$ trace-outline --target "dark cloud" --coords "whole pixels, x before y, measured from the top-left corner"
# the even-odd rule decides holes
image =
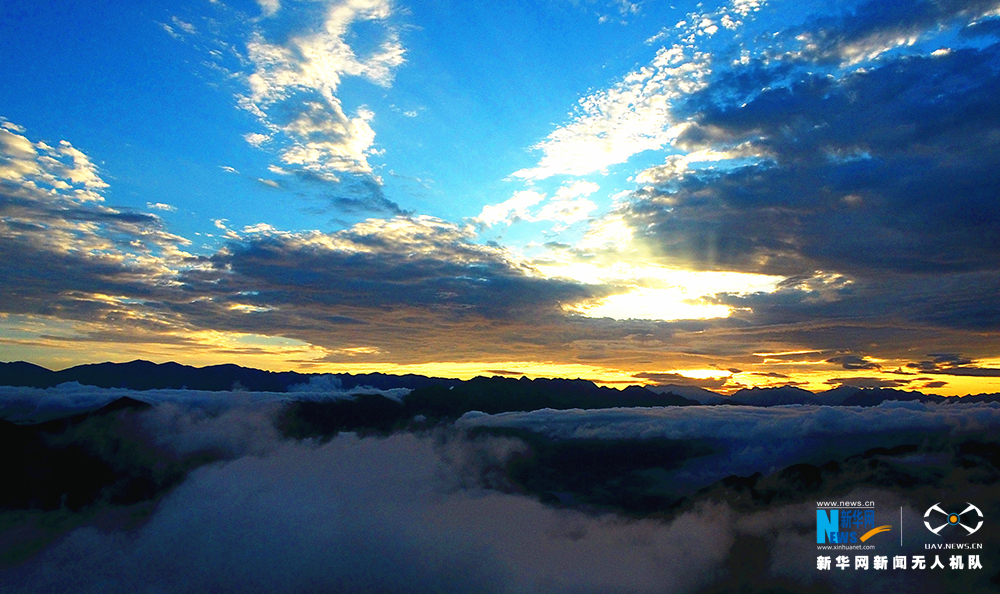
[[[983,36],[1000,36],[1000,18],[995,18],[983,19],[972,23],[960,30],[959,34],[963,37],[972,38]]]
[[[491,369],[486,371],[486,373],[497,375],[510,376],[514,376],[518,377],[526,375],[520,371],[507,370],[503,369]]]
[[[966,366],[964,367],[953,367],[942,370],[930,372],[947,375],[975,377],[1000,377],[1000,368],[993,368],[971,367]]]
[[[155,215],[130,209],[107,206],[99,192],[106,186],[87,157],[64,141],[55,148],[41,143],[33,144],[24,137],[2,129],[0,136],[0,168],[4,176],[0,183],[0,301],[5,312],[50,315],[65,319],[90,320],[113,319],[128,309],[114,300],[124,295],[134,299],[156,299],[157,286],[172,274],[168,262],[176,267],[186,259],[182,249],[189,242],[166,231],[161,219]],[[163,320],[148,318],[130,320],[138,326],[158,326]]]
[[[843,369],[850,370],[864,370],[881,369],[881,366],[874,362],[863,356],[851,355],[845,355],[827,359],[826,363],[833,363],[841,365]]]
[[[370,178],[360,178],[353,184],[345,186],[342,194],[329,196],[331,203],[335,208],[348,214],[361,213],[377,213],[392,216],[409,215],[414,213],[404,211],[397,203],[386,198],[381,184]]]
[[[693,386],[708,389],[718,389],[724,387],[728,382],[728,378],[693,378],[675,373],[657,373],[645,372],[632,375],[636,378],[650,380],[662,385]]]
[[[276,306],[314,304],[318,306],[351,306],[375,309],[424,308],[454,315],[476,314],[484,317],[505,318],[531,317],[540,313],[557,311],[560,303],[577,301],[594,296],[593,291],[577,283],[533,277],[499,249],[471,244],[459,229],[443,222],[426,219],[398,218],[353,228],[329,237],[318,236],[257,235],[229,246],[228,251],[212,257],[212,264],[220,274],[221,285],[237,293],[254,291],[251,301]]]
[[[1000,108],[993,99],[993,89],[1000,84],[1000,45],[980,50],[957,50],[945,56],[900,58],[871,69],[833,77],[800,73],[791,84],[782,84],[784,74],[767,68],[752,78],[758,94],[746,98],[745,80],[724,77],[712,84],[683,109],[694,124],[678,141],[684,148],[725,150],[734,147],[760,156],[761,163],[734,169],[695,173],[639,193],[626,214],[635,229],[643,230],[650,245],[668,259],[705,268],[720,268],[793,275],[822,269],[860,275],[886,272],[939,273],[996,269],[1000,214],[996,202]],[[770,75],[772,86],[761,92],[756,85]],[[982,241],[968,242],[970,236],[982,237]]]
[[[375,214],[386,216],[394,216],[413,215],[413,211],[405,211],[395,202],[385,197],[383,185],[369,175],[355,174],[344,174],[336,181],[332,181],[326,176],[308,170],[301,169],[292,171],[296,178],[307,184],[302,189],[307,196],[315,192],[319,200],[327,203],[321,207],[307,207],[306,211],[322,214],[328,213],[342,216]]]
[[[838,386],[842,385],[865,389],[870,388],[895,388],[907,386],[911,380],[886,379],[870,377],[849,377],[845,378],[832,378],[824,382],[829,385]]]
[[[1000,377],[1000,368],[976,366],[974,360],[955,353],[940,353],[938,354],[928,354],[932,359],[907,364],[906,368],[917,370],[924,373],[974,377]]]
[[[818,19],[809,23],[795,34],[797,40],[802,44],[796,57],[813,62],[856,62],[895,48],[941,27],[968,25],[996,10],[1000,4],[994,0],[871,0],[861,4],[845,15]]]

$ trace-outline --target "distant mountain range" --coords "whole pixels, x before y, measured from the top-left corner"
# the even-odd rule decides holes
[[[313,374],[293,372],[272,372],[230,364],[202,367],[138,360],[127,363],[105,363],[81,365],[56,372],[27,362],[0,363],[0,385],[47,388],[70,382],[105,388],[125,388],[135,390],[164,389],[186,389],[212,391],[241,390],[249,391],[288,392],[296,386],[308,385],[313,378],[335,376],[344,390],[365,387],[381,390],[404,388],[420,391],[429,390],[438,392],[438,401],[442,390],[458,390],[449,396],[477,402],[482,412],[502,412],[506,410],[530,410],[534,408],[604,408],[614,406],[720,405],[725,404],[757,406],[795,405],[875,406],[889,400],[927,402],[976,402],[1000,400],[1000,394],[979,394],[958,399],[888,388],[858,388],[844,385],[817,394],[794,386],[742,389],[728,397],[699,387],[675,385],[645,387],[631,386],[623,390],[601,387],[587,380],[513,378],[496,376],[462,380],[415,375],[363,374]],[[483,394],[502,395],[499,401],[483,401]]]

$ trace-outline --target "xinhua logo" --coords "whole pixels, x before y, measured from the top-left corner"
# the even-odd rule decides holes
[[[967,503],[967,507],[961,513],[955,513],[947,512],[941,508],[939,502],[927,509],[924,515],[924,523],[927,529],[936,535],[940,535],[943,530],[948,527],[959,526],[965,529],[969,535],[979,530],[983,524],[983,514],[980,509],[971,503]],[[943,522],[936,527],[932,527],[932,523]],[[969,526],[978,520],[974,528]],[[942,519],[938,514],[945,517]]]
[[[874,516],[874,509],[831,509],[827,510],[819,509],[817,513],[817,544],[835,543],[842,544],[848,544],[866,541],[874,535],[892,530],[890,525],[875,527]],[[861,530],[867,530],[863,534],[859,534]]]

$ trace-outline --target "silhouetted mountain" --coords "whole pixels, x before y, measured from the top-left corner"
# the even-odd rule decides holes
[[[835,388],[816,394],[822,404],[833,405],[838,405],[843,404],[844,400],[860,391],[862,388],[841,384]]]
[[[399,402],[377,395],[361,395],[351,400],[293,402],[286,407],[278,424],[285,436],[298,438],[315,437],[329,438],[341,431],[348,431],[385,433],[406,428],[419,416],[431,421],[453,420],[468,412],[475,411],[495,413],[544,409],[593,409],[621,407],[686,406],[698,403],[673,394],[658,394],[637,386],[631,386],[621,391],[596,385],[586,380],[515,379],[500,377],[478,377],[471,380],[450,385],[434,385],[414,390]]]
[[[957,399],[948,399],[947,402],[996,402],[1000,401],[1000,393],[993,393],[989,394],[984,393],[980,394],[967,396]]]
[[[149,404],[127,397],[123,397],[96,410],[34,425],[19,425],[0,420],[0,442],[5,452],[18,454],[0,456],[0,474],[3,486],[0,490],[0,509],[37,509],[50,510],[66,507],[72,510],[79,510],[100,500],[114,504],[127,504],[149,499],[184,477],[187,464],[164,456],[130,430],[131,414],[150,408]]]
[[[510,378],[496,377],[477,377],[452,387],[434,386],[414,391],[404,399],[407,406],[427,416],[444,417],[456,417],[471,411],[479,411],[491,414],[503,412],[536,410],[544,408],[561,409],[579,408],[590,409],[621,407],[682,406],[695,405],[695,401],[673,394],[658,394],[642,387],[632,386],[620,391],[612,388],[600,387],[590,381],[584,380]]]
[[[621,390],[598,386],[586,380],[480,377],[466,381],[417,375],[361,374],[310,374],[291,371],[274,372],[226,364],[199,368],[175,363],[155,363],[137,360],[132,362],[89,364],[54,372],[27,362],[0,363],[0,385],[47,388],[70,382],[106,388],[126,388],[136,390],[163,389],[187,389],[211,391],[244,390],[250,392],[285,392],[296,386],[308,385],[314,378],[335,377],[344,391],[365,386],[381,390],[404,388],[417,391],[458,389],[459,393],[448,395],[438,394],[430,406],[446,409],[448,417],[465,405],[445,403],[460,394],[469,402],[479,402],[468,409],[495,412],[544,408],[602,408],[618,406],[665,406],[699,404],[730,404],[765,406],[798,404],[819,405],[875,406],[889,400],[928,402],[959,401],[939,396],[887,388],[865,389],[844,385],[817,394],[794,386],[741,389],[729,398],[699,387],[672,385],[641,388],[634,386]],[[960,399],[966,402],[990,402],[1000,400],[999,394],[981,394]]]
[[[804,389],[792,386],[781,386],[783,387],[741,389],[730,397],[729,403],[756,406],[769,406],[795,404],[819,404],[820,400],[817,395]]]
[[[382,390],[386,390],[399,388],[416,389],[426,388],[432,386],[451,386],[460,384],[462,380],[445,378],[429,377],[414,374],[396,375],[377,373],[367,374],[335,374],[340,380],[344,389],[348,390],[357,387],[370,387]]]
[[[843,405],[848,406],[876,406],[886,401],[906,401],[929,402],[941,402],[947,399],[943,397],[934,395],[928,395],[918,392],[912,392],[888,388],[876,388],[860,390],[843,401]]]
[[[42,388],[52,387],[60,383],[56,373],[43,367],[19,360],[18,362],[0,363],[0,385]]]
[[[199,368],[173,363],[158,364],[146,361],[138,360],[126,363],[105,363],[77,366],[56,373],[61,382],[76,381],[82,384],[107,388],[126,388],[136,390],[161,389],[191,389],[215,391],[242,389],[250,391],[286,391],[289,386],[308,382],[310,376],[294,372],[273,372],[241,367],[233,364],[218,365]]]
[[[688,386],[672,384],[657,386],[647,386],[648,390],[661,394],[671,393],[700,403],[713,405],[727,402],[729,398],[703,388],[695,386]]]
[[[945,402],[950,399],[941,396],[924,394],[916,391],[907,391],[889,388],[868,388],[864,389],[842,385],[825,392],[813,393],[797,387],[787,386],[772,388],[760,388],[742,389],[734,394],[726,403],[757,406],[795,405],[860,406],[876,406],[887,401]]]
[[[0,363],[0,385],[46,388],[69,382],[106,388],[126,388],[136,390],[163,389],[186,389],[212,391],[240,389],[252,392],[257,391],[284,392],[293,386],[306,384],[312,379],[326,374],[307,374],[295,372],[274,372],[226,364],[198,368],[171,362],[159,364],[141,360],[126,363],[105,363],[81,365],[55,372],[26,362]],[[455,385],[459,380],[426,377],[412,374],[399,376],[376,373],[366,374],[336,374],[343,388],[348,390],[358,386],[367,386],[379,389],[405,388],[414,389],[437,385]]]

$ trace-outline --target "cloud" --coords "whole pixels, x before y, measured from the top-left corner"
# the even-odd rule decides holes
[[[334,189],[326,191],[322,196],[336,212],[349,214],[376,213],[392,216],[406,216],[414,214],[402,209],[397,203],[387,198],[381,184],[369,177],[358,176],[345,180]]]
[[[269,42],[262,31],[256,31],[247,44],[248,58],[255,70],[247,78],[250,93],[240,99],[241,106],[257,116],[271,134],[250,133],[246,137],[247,141],[258,147],[280,133],[287,141],[278,149],[283,163],[336,181],[339,173],[372,174],[368,156],[372,154],[375,134],[370,124],[375,114],[363,106],[358,107],[354,117],[347,115],[337,94],[342,78],[346,76],[362,77],[380,86],[389,86],[394,72],[404,61],[404,51],[396,29],[388,23],[392,13],[392,4],[387,0],[364,0],[355,2],[324,2],[321,26],[295,31],[282,43]],[[376,49],[366,56],[358,56],[347,40],[352,24],[370,22],[382,24],[383,38]],[[279,6],[277,1],[261,3],[266,17],[273,15]]]
[[[282,162],[319,175],[336,172],[371,173],[371,168],[367,161],[367,155],[374,142],[375,134],[369,123],[375,114],[366,109],[360,109],[356,118],[349,118],[343,112],[339,100],[333,99],[326,104],[311,101],[305,103],[295,119],[283,127],[284,131],[296,140],[291,146],[283,150],[281,156]]]
[[[694,378],[675,373],[664,373],[645,372],[634,374],[634,377],[641,379],[647,379],[655,382],[660,385],[667,385],[692,386],[708,389],[719,389],[726,385],[728,378],[724,377]]]
[[[70,382],[46,389],[6,386],[0,386],[0,414],[8,421],[22,423],[39,422],[97,409],[123,397],[127,397],[154,405],[155,411],[148,414],[151,434],[161,437],[175,435],[169,439],[181,442],[184,436],[176,437],[180,428],[193,435],[195,426],[206,428],[225,425],[232,422],[218,417],[228,411],[241,411],[254,417],[252,432],[259,432],[274,423],[270,417],[279,406],[294,401],[313,401],[318,402],[353,398],[359,394],[378,394],[397,401],[409,393],[408,389],[379,390],[363,385],[345,391],[336,376],[319,375],[312,377],[308,383],[291,386],[288,392],[207,391],[183,389],[160,389],[137,391],[126,389],[107,389]],[[178,420],[180,415],[193,414],[197,419]],[[240,455],[253,452],[225,446]],[[207,441],[206,435],[191,438],[201,442]],[[182,448],[191,452],[198,449],[188,444]],[[219,428],[209,428],[207,433],[217,433]],[[178,423],[187,424],[182,429]]]
[[[44,315],[58,321],[61,329],[40,331],[28,318],[4,318],[5,323],[47,345],[78,343],[127,345],[148,358],[183,347],[185,353],[263,353],[266,343],[274,355],[288,348],[298,356],[385,360],[388,355],[396,363],[480,359],[484,340],[494,345],[489,355],[497,360],[516,361],[529,350],[543,352],[548,341],[538,341],[537,328],[555,328],[567,319],[562,305],[601,295],[607,289],[560,279],[546,279],[521,258],[496,245],[477,245],[474,230],[428,217],[398,216],[394,219],[365,221],[338,233],[286,233],[265,223],[236,231],[221,219],[214,221],[231,243],[213,255],[196,257],[181,250],[188,242],[167,232],[157,215],[104,206],[100,191],[105,186],[84,154],[31,141],[3,127],[4,202],[0,208],[0,295],[5,315]],[[383,197],[377,184],[358,186],[358,193],[328,196],[339,210],[379,209],[396,214],[400,208]]]
[[[925,37],[937,35],[941,29],[967,26],[995,13],[1000,8],[1000,4],[994,0],[959,0],[939,1],[922,0],[908,3],[865,2],[852,11],[842,16],[828,17],[807,23],[795,38],[802,45],[795,57],[815,62],[831,61],[850,64],[872,60],[896,48],[912,46]]]
[[[732,541],[726,509],[708,505],[684,514],[669,525],[656,520],[631,520],[549,508],[527,497],[484,490],[476,484],[476,475],[524,446],[505,438],[466,439],[398,434],[384,439],[361,439],[346,433],[325,444],[272,442],[263,451],[247,443],[244,456],[195,470],[186,481],[160,502],[146,522],[132,533],[80,528],[34,559],[2,575],[4,591],[86,590],[97,586],[106,592],[132,592],[152,588],[165,592],[336,589],[421,592],[531,592],[541,583],[550,592],[609,591],[652,592],[688,592],[706,583],[713,569],[724,560]]]
[[[246,133],[244,136],[245,141],[249,144],[255,147],[259,148],[267,142],[271,141],[272,137],[269,135],[258,133]]]
[[[546,200],[546,194],[533,190],[522,190],[517,192],[509,199],[501,203],[484,206],[479,216],[471,220],[481,226],[490,227],[500,224],[510,225],[519,221],[539,222],[544,221],[552,221],[556,223],[555,230],[560,231],[573,224],[587,219],[590,213],[597,209],[597,205],[585,198],[601,188],[593,182],[578,180],[558,188],[553,197],[540,208],[533,208]]]
[[[66,392],[94,399],[151,396],[155,407],[119,419],[129,443],[156,444],[152,452],[166,460],[212,452],[212,464],[201,464],[154,504],[114,508],[103,503],[71,520],[67,509],[50,512],[74,526],[34,555],[0,573],[0,586],[5,592],[76,591],[180,593],[335,590],[402,592],[652,592],[672,594],[772,586],[799,591],[819,588],[862,589],[884,584],[911,591],[927,587],[927,579],[965,580],[970,591],[988,590],[990,573],[818,573],[815,568],[815,498],[877,502],[876,514],[902,514],[904,526],[920,526],[925,507],[940,499],[973,500],[990,516],[996,493],[989,457],[996,444],[981,438],[1000,421],[1000,405],[891,403],[876,407],[681,407],[595,411],[540,411],[491,416],[467,414],[461,425],[522,427],[568,439],[582,438],[587,451],[607,453],[592,441],[665,435],[691,440],[714,439],[733,450],[742,480],[730,480],[669,510],[638,518],[565,504],[549,505],[513,490],[505,471],[537,441],[440,429],[426,433],[367,438],[344,432],[325,443],[284,440],[274,430],[275,403],[269,393],[98,390],[77,385],[23,394]],[[887,443],[913,444],[914,434],[935,434],[945,447],[924,446],[871,452],[854,459],[847,457],[884,435]],[[923,551],[929,535],[921,529],[905,531],[905,551]],[[814,455],[835,465],[782,467],[781,457],[788,452],[799,463]],[[781,471],[766,477],[748,476],[760,461],[770,459]],[[333,382],[316,380],[317,397],[340,388]],[[997,533],[986,526],[981,538],[994,547]],[[665,470],[683,481],[690,467]],[[815,475],[816,498],[801,478]],[[711,456],[697,456],[689,466],[700,467]],[[877,476],[884,486],[865,484]],[[710,464],[729,456],[723,451]]]
[[[846,378],[831,378],[824,383],[835,386],[850,386],[863,389],[884,388],[897,388],[906,386],[913,380],[886,379],[870,377],[850,377]],[[931,387],[926,385],[923,387]]]
[[[147,202],[146,204],[148,209],[154,210],[158,210],[168,212],[176,212],[177,208],[171,205],[163,203],[153,203]]]
[[[610,166],[623,163],[637,153],[663,147],[676,139],[680,131],[679,123],[671,115],[671,103],[688,93],[702,88],[710,71],[708,54],[692,52],[678,45],[658,51],[651,64],[627,75],[614,86],[581,99],[571,121],[556,129],[533,148],[543,153],[537,166],[513,172],[513,176],[525,179],[542,179],[557,175],[584,175],[607,170]]]
[[[760,55],[712,69],[699,87],[670,101],[669,116],[678,128],[669,146],[683,153],[666,156],[665,163],[639,172],[634,179],[641,184],[630,206],[609,214],[643,233],[636,238],[642,248],[653,250],[669,262],[705,268],[772,272],[786,275],[809,274],[819,270],[863,274],[881,271],[933,273],[991,268],[997,246],[988,240],[972,246],[961,238],[971,236],[995,237],[993,203],[997,111],[988,97],[999,70],[996,44],[932,53],[915,46],[904,55],[892,52],[860,69],[843,70],[822,63],[826,53],[844,54],[856,40],[891,36],[908,27],[930,39],[996,9],[996,2],[949,2],[908,5],[864,4],[856,14],[808,23],[801,28],[783,32],[780,38],[826,38],[830,48],[793,59],[777,59],[763,48]]]
[[[843,369],[852,370],[864,370],[881,369],[881,366],[877,363],[868,359],[868,357],[853,355],[844,355],[831,358],[825,362],[833,363],[841,365]]]
[[[960,435],[991,431],[1000,420],[1000,404],[926,404],[890,401],[871,408],[811,406],[767,407],[729,406],[557,411],[551,410],[499,414],[467,413],[456,424],[462,428],[485,427],[530,429],[556,439],[639,439],[662,438],[681,440],[706,440],[719,448],[718,454],[698,459],[698,463],[679,471],[674,480],[697,488],[731,474],[748,475],[755,472],[769,473],[810,457],[828,447],[830,438],[859,452],[881,444],[884,438],[909,432]]]
[[[782,344],[864,353],[862,336],[879,343],[880,359],[895,354],[895,366],[912,360],[902,345],[938,344],[944,328],[959,333],[998,325],[996,244],[991,239],[969,243],[968,237],[1000,237],[994,192],[999,114],[988,90],[1000,83],[1000,45],[955,50],[943,56],[887,56],[863,70],[809,75],[793,64],[758,61],[716,73],[702,90],[675,104],[673,118],[689,122],[674,144],[689,153],[635,176],[644,185],[592,228],[614,225],[622,231],[586,246],[607,258],[640,253],[666,266],[775,274],[789,279],[775,291],[716,295],[713,302],[727,306],[761,336],[782,334]],[[689,160],[708,153],[727,156],[710,167],[690,167]],[[991,370],[960,372],[990,378]],[[977,357],[990,356],[988,349],[976,352]]]
[[[484,206],[480,215],[476,218],[476,222],[488,227],[503,223],[509,225],[519,219],[530,219],[529,208],[536,205],[545,199],[545,195],[533,190],[522,190],[515,193],[510,199],[497,204]]]
[[[160,218],[148,213],[105,206],[101,192],[107,187],[96,167],[84,153],[63,140],[55,148],[43,142],[30,142],[27,137],[0,128],[0,246],[0,291],[7,312],[56,314],[69,318],[88,317],[97,311],[113,311],[123,295],[148,296],[152,285],[169,277],[172,268],[189,256],[181,249],[190,242],[166,231]]]
[[[85,154],[66,141],[61,141],[56,148],[43,142],[33,143],[20,134],[5,128],[0,129],[0,180],[38,192],[64,192],[80,202],[103,200],[98,193],[109,186],[99,175],[96,167]]]
[[[475,245],[470,231],[427,216],[368,221],[336,234],[309,233],[293,234],[261,229],[212,258],[217,271],[233,271],[222,275],[220,287],[227,287],[234,293],[253,289],[255,302],[292,306],[303,298],[319,307],[345,305],[369,308],[426,308],[457,315],[479,315],[488,317],[533,316],[546,310],[557,311],[560,302],[588,295],[589,290],[570,282],[545,280],[530,275],[530,270],[499,247]]]
[[[280,0],[258,0],[258,4],[260,5],[263,16],[268,17],[275,15],[281,7]]]

